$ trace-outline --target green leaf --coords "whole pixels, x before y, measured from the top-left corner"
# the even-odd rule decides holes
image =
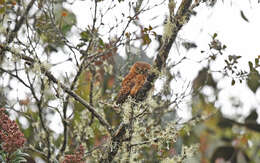
[[[239,59],[243,56],[236,56],[236,59]]]
[[[101,47],[105,47],[103,46],[105,45],[102,39],[100,37],[99,39],[99,44]]]
[[[217,33],[214,33],[212,37],[214,40],[217,36]]]
[[[255,58],[255,65],[256,67],[259,66],[259,58]]]
[[[0,151],[0,162],[4,162],[5,161],[5,157],[6,157],[4,152],[2,151]]]
[[[19,163],[26,162],[28,161],[24,158],[30,156],[26,153],[24,153],[19,150],[18,150],[14,152],[11,156],[12,163]]]
[[[257,92],[255,91],[259,88],[257,87],[260,87],[260,77],[259,73],[255,70],[252,70],[249,74],[247,81],[247,84],[250,89],[251,90],[255,93]]]
[[[151,31],[153,29],[151,25],[149,25],[149,31]]]
[[[84,31],[80,33],[81,39],[82,40],[87,42],[88,41],[91,39],[91,35],[89,31],[87,30],[85,31]]]
[[[230,55],[228,57],[229,62],[230,61],[234,58]]]
[[[253,64],[250,60],[248,63],[249,65],[250,71],[253,71]]]
[[[68,16],[57,16],[58,19],[60,17],[60,20],[56,20],[58,21],[57,23],[61,21],[62,24],[61,29],[61,30],[63,34],[67,34],[71,29],[73,25],[75,25],[77,21],[76,20],[76,15],[75,17],[74,13],[71,12],[63,8],[62,10],[61,8],[61,11],[56,13],[59,15],[60,15],[60,12],[65,12],[67,15]]]
[[[144,28],[143,32],[144,30],[145,34],[148,30],[148,28]]]
[[[21,152],[20,150],[17,155],[17,156],[22,157],[29,157],[29,154]]]
[[[54,163],[59,163],[58,160],[54,159],[53,162]]]
[[[144,34],[143,39],[143,44],[146,45],[150,44],[151,40],[152,39],[150,39],[148,34]]]
[[[240,14],[243,19],[247,22],[249,22],[249,21],[242,10],[240,10]]]
[[[72,26],[73,25],[68,24],[64,24],[63,26],[62,24],[61,31],[64,35],[65,34],[70,31],[70,30]]]
[[[232,83],[231,84],[232,86],[235,85],[235,81],[236,80],[232,79]]]
[[[23,157],[17,157],[11,162],[15,163],[19,163],[26,162],[28,161]]]

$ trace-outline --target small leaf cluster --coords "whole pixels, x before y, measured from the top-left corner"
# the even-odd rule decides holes
[[[13,153],[10,155],[7,153],[1,150],[0,151],[0,162],[7,163],[21,163],[25,162],[23,163],[27,162],[26,157],[28,157],[30,156],[26,153],[25,153],[18,149],[19,150],[17,150]]]
[[[259,61],[260,57],[259,55],[256,59],[255,57],[255,61],[254,65],[250,60],[248,63],[250,71],[247,78],[247,84],[250,89],[251,90],[252,90],[255,94],[257,90],[260,86],[260,75],[258,70],[257,70],[260,66]]]

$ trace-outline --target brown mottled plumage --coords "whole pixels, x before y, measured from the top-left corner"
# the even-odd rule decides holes
[[[143,62],[136,62],[131,68],[128,74],[124,79],[122,82],[121,87],[121,88],[118,94],[116,103],[118,104],[122,104],[125,101],[129,94],[133,97],[136,95],[139,90],[144,84],[146,80],[148,73],[151,68],[150,64]]]

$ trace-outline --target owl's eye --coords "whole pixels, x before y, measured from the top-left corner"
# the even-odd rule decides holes
[[[138,67],[136,67],[136,72],[139,73],[140,73],[141,69]]]

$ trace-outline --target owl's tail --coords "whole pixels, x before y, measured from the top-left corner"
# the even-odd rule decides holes
[[[116,104],[123,104],[127,98],[129,94],[130,93],[119,93],[118,98],[117,96]]]

